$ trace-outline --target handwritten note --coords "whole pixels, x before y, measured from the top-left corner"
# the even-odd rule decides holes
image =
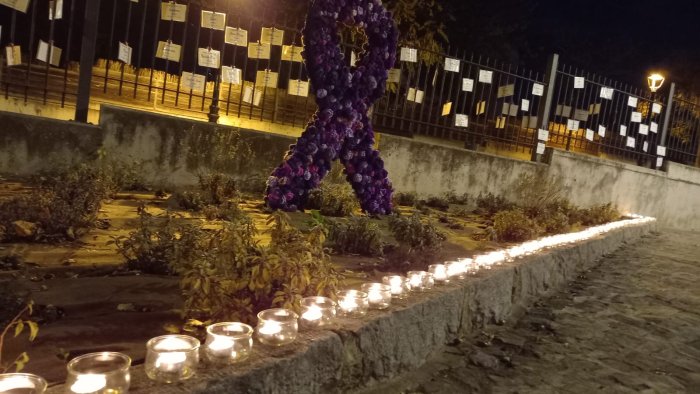
[[[283,46],[284,30],[278,29],[273,27],[269,28],[263,27],[261,33],[261,37],[260,42],[264,44],[268,44],[276,46]]]
[[[629,96],[628,99],[628,106],[636,108],[638,104],[638,101],[637,97],[631,96]]]
[[[307,97],[309,93],[309,82],[300,80],[290,80],[288,87],[288,94],[290,95],[303,97]]]
[[[181,46],[170,42],[163,41],[159,41],[156,53],[156,57],[167,60],[179,62],[181,54]]]
[[[526,99],[522,99],[521,102],[521,110],[526,112],[529,111],[530,107],[530,101]]]
[[[220,68],[220,51],[209,48],[198,48],[198,62],[199,66],[213,68]]]
[[[26,14],[29,3],[29,0],[0,0],[0,5],[4,5],[11,8]]]
[[[226,27],[225,32],[225,43],[237,46],[245,47],[248,46],[248,34],[247,30],[231,27]]]
[[[606,127],[602,126],[604,125],[599,125],[598,128],[598,134],[601,138],[604,137],[605,137],[606,131]]]
[[[580,122],[577,120],[569,119],[567,123],[567,130],[576,131],[578,130],[580,126]]]
[[[281,59],[282,61],[299,62],[303,62],[302,52],[304,48],[300,46],[288,45],[284,45],[282,48],[282,54]]]
[[[644,135],[648,135],[649,130],[649,126],[645,124],[640,124],[639,129],[639,134]]]
[[[481,83],[490,84],[492,83],[493,76],[493,72],[492,71],[484,70],[480,70],[479,73],[479,77],[478,81]]]
[[[173,1],[168,2],[163,2],[161,6],[161,19],[163,20],[181,22],[185,22],[187,13],[187,6],[183,4],[178,4]]]
[[[505,85],[498,88],[497,94],[497,98],[500,98],[512,96],[514,93],[515,85],[513,84],[508,84],[510,85]]]
[[[18,45],[9,45],[5,47],[5,50],[7,66],[14,66],[22,64],[21,47]]]
[[[603,87],[601,88],[600,97],[604,99],[611,100],[613,99],[614,90],[613,88]]]
[[[204,75],[196,74],[188,72],[183,72],[181,78],[181,87],[195,91],[204,92],[205,88],[206,81],[206,77]]]
[[[594,130],[588,129],[586,129],[586,133],[585,137],[588,141],[592,141],[594,140],[594,136],[595,134]]]
[[[278,84],[279,73],[268,70],[259,70],[256,74],[256,87],[271,88],[276,88]]]
[[[574,77],[574,89],[583,89],[585,86],[585,78],[583,77]]]
[[[545,129],[539,129],[538,132],[538,140],[541,141],[548,141],[549,137],[549,130]]]
[[[463,78],[462,83],[462,91],[468,92],[472,92],[474,87],[474,80],[469,78]]]
[[[131,60],[133,51],[132,49],[127,43],[119,42],[119,46],[118,59],[126,64],[131,64]]]
[[[468,127],[468,116],[465,114],[456,114],[455,117],[455,126],[457,127],[461,127],[465,128]]]
[[[222,78],[222,82],[225,83],[240,85],[242,82],[242,70],[234,67],[226,66],[222,66],[221,71]]]
[[[226,14],[217,12],[201,10],[201,27],[216,30],[224,31],[226,27]]]
[[[459,72],[460,70],[460,60],[451,58],[445,58],[445,63],[444,67],[445,71],[454,72]]]
[[[450,114],[451,112],[452,106],[452,102],[448,102],[444,104],[442,110],[442,116],[446,116]]]
[[[253,59],[263,59],[265,60],[270,59],[271,48],[271,44],[259,43],[249,43],[248,50],[248,58]]]
[[[532,95],[537,96],[543,96],[544,90],[544,85],[536,83],[534,83],[532,89]]]
[[[417,61],[417,49],[414,48],[402,47],[400,51],[400,61],[416,63]]]

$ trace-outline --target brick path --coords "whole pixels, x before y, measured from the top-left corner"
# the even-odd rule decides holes
[[[447,348],[421,369],[401,378],[370,390],[365,393],[527,393],[700,393],[700,233],[665,231],[648,237],[605,258],[597,268],[582,275],[566,289],[539,302],[514,325],[489,328],[477,337]]]

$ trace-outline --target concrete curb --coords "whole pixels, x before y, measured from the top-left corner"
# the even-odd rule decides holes
[[[475,276],[418,294],[413,293],[407,300],[396,301],[388,311],[372,311],[362,319],[339,319],[329,330],[303,333],[294,344],[281,348],[269,348],[256,342],[251,357],[239,365],[228,367],[210,367],[203,361],[194,379],[182,383],[170,385],[157,384],[147,379],[141,365],[132,369],[131,393],[167,394],[184,393],[337,393],[349,391],[391,378],[421,366],[431,354],[457,338],[469,335],[487,325],[514,317],[535,299],[566,284],[582,271],[591,268],[599,258],[618,249],[624,243],[635,241],[656,228],[656,221],[617,229],[603,235],[572,245],[553,249],[481,272]],[[61,387],[53,387],[48,393],[61,393]]]

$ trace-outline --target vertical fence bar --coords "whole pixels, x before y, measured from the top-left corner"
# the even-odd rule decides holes
[[[78,93],[75,116],[75,121],[86,123],[88,118],[90,95],[90,89],[92,78],[92,69],[95,57],[95,53],[97,41],[97,27],[101,0],[91,0],[86,2],[85,15],[83,26],[80,65]]]
[[[545,74],[545,86],[544,97],[540,97],[540,105],[538,109],[539,122],[540,128],[549,130],[549,121],[553,98],[559,61],[559,55],[555,53],[550,56]],[[537,142],[535,142],[531,157],[531,161],[539,162],[541,158],[541,155],[537,154]],[[537,138],[538,131],[535,129],[535,138]]]

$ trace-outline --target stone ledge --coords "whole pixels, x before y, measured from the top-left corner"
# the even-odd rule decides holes
[[[339,318],[334,325],[325,331],[303,332],[294,344],[281,348],[269,348],[256,342],[252,356],[241,364],[228,367],[209,366],[203,361],[195,378],[185,382],[169,385],[157,384],[147,379],[142,366],[132,368],[131,393],[165,394],[186,393],[333,393],[346,392],[397,376],[422,365],[431,354],[457,338],[469,335],[489,324],[510,319],[535,299],[564,285],[582,271],[591,268],[599,258],[618,249],[624,243],[637,240],[657,227],[655,222],[616,229],[606,234],[576,244],[553,249],[487,270],[480,271],[477,275],[422,293],[414,293],[406,300],[396,301],[388,311],[372,311],[362,319]],[[50,389],[47,393],[62,393],[61,386]]]

